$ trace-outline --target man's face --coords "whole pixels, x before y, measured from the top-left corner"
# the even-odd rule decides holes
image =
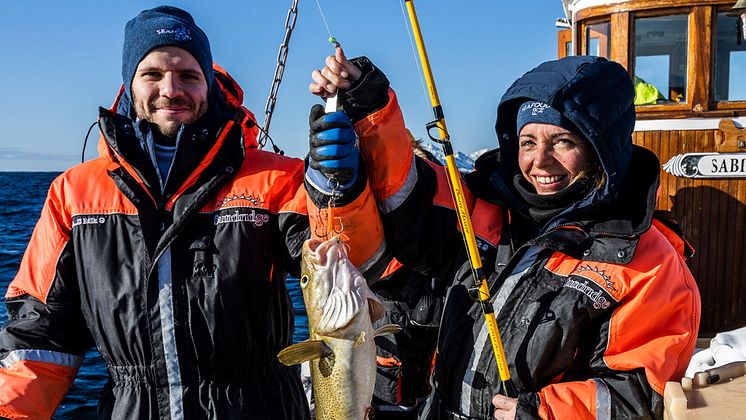
[[[138,66],[131,84],[131,94],[137,117],[149,121],[160,134],[168,138],[175,138],[181,125],[194,123],[205,114],[207,107],[207,98],[208,86],[203,73],[196,59],[184,49],[171,46],[155,48],[145,56]]]

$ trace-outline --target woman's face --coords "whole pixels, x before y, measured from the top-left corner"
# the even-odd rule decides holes
[[[569,186],[583,170],[587,169],[589,164],[593,161],[595,155],[590,144],[586,141],[573,133],[561,127],[553,125],[540,123],[529,123],[522,128],[519,137],[518,163],[522,174],[535,188],[537,193],[541,195],[553,194]]]

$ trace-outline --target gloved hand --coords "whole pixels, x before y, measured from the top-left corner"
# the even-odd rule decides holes
[[[351,189],[358,177],[360,158],[356,135],[352,127],[352,123],[344,112],[336,112],[325,114],[324,106],[316,104],[312,107],[309,118],[310,131],[309,142],[308,167],[306,171],[306,180],[315,188],[324,194],[331,195],[333,190],[337,194],[342,194]]]

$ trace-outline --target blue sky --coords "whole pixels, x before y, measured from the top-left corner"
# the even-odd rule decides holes
[[[61,171],[78,163],[86,130],[96,120],[98,106],[109,107],[121,83],[121,49],[124,24],[141,10],[165,3],[139,0],[107,1],[0,0],[0,166],[0,171]],[[498,99],[515,79],[542,61],[556,58],[557,48],[555,20],[563,14],[560,0],[511,1],[495,0],[452,1],[440,0],[415,1],[445,115],[455,148],[466,153],[497,145],[493,129]],[[245,102],[262,124],[266,99],[269,91],[290,0],[252,1],[173,1],[165,2],[188,10],[210,38],[214,60],[228,70],[245,90]],[[408,125],[417,138],[426,138],[425,124],[432,119],[431,109],[423,87],[406,28],[400,0],[319,0],[333,35],[341,42],[349,57],[365,54],[387,74],[398,94]],[[288,62],[269,133],[288,155],[301,157],[307,150],[307,119],[310,106],[318,101],[307,90],[311,71],[320,67],[332,48],[314,0],[300,0],[297,24],[291,42]],[[94,157],[98,135],[95,131],[89,140],[86,158]]]

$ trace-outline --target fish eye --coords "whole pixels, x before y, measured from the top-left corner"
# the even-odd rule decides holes
[[[304,275],[303,275],[300,280],[300,282],[301,286],[305,286],[307,284],[309,279],[308,276]]]

